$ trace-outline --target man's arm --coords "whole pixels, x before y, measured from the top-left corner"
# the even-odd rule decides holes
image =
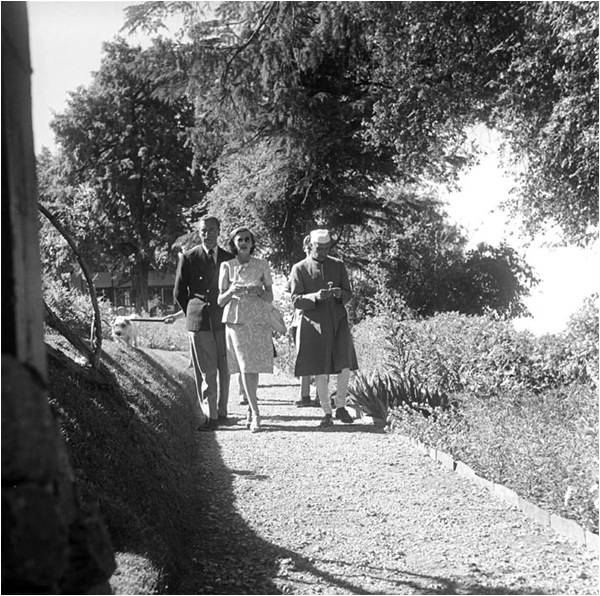
[[[294,264],[290,276],[290,287],[292,303],[295,309],[305,310],[312,310],[316,308],[316,305],[320,292],[316,292],[308,293],[303,282],[300,267]]]
[[[342,270],[341,293],[341,301],[344,305],[348,303],[351,299],[353,294],[346,268],[344,263],[340,263]]]
[[[174,299],[180,306],[184,314],[187,312],[187,305],[189,301],[189,294],[187,282],[187,268],[185,264],[187,262],[184,256],[179,259],[176,272],[173,293]]]
[[[162,321],[166,324],[171,324],[175,322],[175,320],[183,316],[185,316],[185,313],[181,310],[180,310],[176,312],[176,313],[168,315],[162,318]]]

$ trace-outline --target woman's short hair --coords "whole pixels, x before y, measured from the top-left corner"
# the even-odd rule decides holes
[[[250,250],[250,254],[253,254],[256,244],[254,235],[249,228],[242,226],[237,228],[229,235],[228,245],[229,251],[233,254],[237,256],[238,252],[234,242],[235,237],[242,232],[248,232],[250,236],[252,244]]]

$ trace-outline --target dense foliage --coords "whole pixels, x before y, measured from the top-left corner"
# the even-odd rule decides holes
[[[515,331],[511,323],[486,316],[469,316],[446,312],[427,319],[398,319],[396,312],[366,319],[353,329],[363,374],[375,373],[375,381],[380,374],[409,376],[428,388],[447,393],[454,408],[438,410],[435,416],[424,416],[418,403],[405,402],[401,407],[391,409],[387,419],[392,428],[449,452],[487,478],[507,485],[523,496],[554,512],[574,519],[594,532],[598,531],[598,303],[596,294],[587,299],[563,332],[535,337],[531,333]],[[380,388],[382,402],[390,401]],[[362,380],[356,389],[365,393]]]
[[[496,313],[512,317],[525,312],[522,300],[533,281],[533,274],[511,247],[482,245],[466,252],[461,234],[446,223],[439,208],[416,209],[414,197],[423,195],[431,182],[452,185],[461,169],[473,163],[478,148],[466,142],[468,127],[481,122],[501,130],[524,175],[518,203],[531,228],[557,220],[572,240],[589,240],[597,223],[597,107],[591,99],[597,89],[597,9],[589,3],[430,3],[224,2],[203,13],[196,4],[166,2],[138,4],[129,8],[127,26],[157,30],[167,14],[184,14],[182,28],[174,41],[159,39],[143,52],[118,41],[107,46],[105,60],[90,89],[74,92],[67,111],[53,124],[63,148],[63,195],[58,200],[42,186],[42,197],[83,214],[79,241],[85,246],[99,240],[99,250],[90,253],[133,277],[138,301],[144,305],[146,272],[166,266],[169,244],[207,209],[221,217],[225,232],[243,221],[259,234],[263,255],[284,272],[302,255],[300,240],[311,226],[330,226],[340,255],[359,271],[356,280],[361,303],[354,314],[357,320],[373,310],[372,303],[395,292],[394,300],[421,315],[450,310],[471,314]],[[382,190],[392,185],[403,189],[392,202]],[[52,257],[57,251],[49,247],[47,262],[61,263]]]
[[[599,375],[599,298],[598,293],[594,293],[586,298],[580,307],[571,316],[568,322],[565,334],[567,339],[573,350],[585,363],[587,375],[592,381],[598,381]]]
[[[548,2],[520,3],[516,10],[518,28],[492,53],[495,59],[502,55],[508,66],[494,84],[497,91],[498,105],[494,114],[493,125],[505,134],[517,160],[526,159],[520,170],[519,189],[512,197],[512,209],[524,217],[530,231],[534,233],[550,221],[559,225],[569,239],[583,243],[596,238],[598,219],[598,2]]]
[[[549,334],[538,337],[526,331],[516,331],[511,322],[488,316],[470,316],[453,313],[442,313],[426,319],[399,319],[381,316],[377,319],[368,319],[355,327],[357,335],[367,334],[367,342],[378,337],[380,346],[372,360],[365,363],[365,368],[395,369],[404,374],[409,374],[431,387],[448,392],[468,391],[483,397],[494,397],[515,390],[539,391],[576,382],[594,383],[593,367],[597,352],[584,352],[578,348],[578,342],[592,343],[593,331],[575,341],[571,333]],[[369,350],[364,346],[363,353],[368,354]]]
[[[183,209],[198,201],[205,188],[202,178],[192,172],[192,151],[187,142],[189,128],[193,123],[193,108],[183,99],[167,103],[153,96],[157,83],[140,75],[153,54],[127,46],[122,40],[106,45],[103,61],[90,86],[72,92],[66,110],[56,116],[52,124],[61,151],[55,159],[40,159],[40,198],[47,205],[58,210],[68,218],[77,241],[84,251],[84,257],[112,272],[123,273],[132,278],[135,302],[139,309],[147,305],[147,277],[150,269],[159,270],[170,264],[169,248],[174,239],[184,231]]]
[[[598,8],[595,3],[455,2],[369,2],[219,3],[211,20],[198,14],[193,4],[166,2],[128,8],[128,25],[156,29],[166,14],[180,11],[184,16],[183,29],[192,42],[180,45],[180,60],[188,80],[187,91],[196,101],[196,132],[198,140],[221,138],[226,163],[256,143],[272,155],[260,166],[283,159],[288,163],[279,175],[280,193],[270,197],[273,222],[266,222],[272,234],[285,245],[287,239],[298,235],[297,222],[306,229],[312,210],[333,229],[354,219],[357,206],[372,203],[372,183],[384,175],[405,183],[428,179],[450,184],[460,169],[471,163],[477,149],[466,144],[466,128],[480,121],[501,129],[523,172],[523,185],[515,200],[532,228],[554,219],[572,240],[586,242],[597,224],[598,120]],[[162,77],[166,88],[181,93],[181,77]],[[239,191],[242,197],[258,190],[251,186]],[[251,202],[264,195],[259,189]]]
[[[389,419],[391,428],[419,439],[425,443],[437,447],[470,466],[481,476],[509,487],[546,510],[573,519],[591,531],[598,533],[598,404],[596,391],[588,386],[576,384],[547,390],[540,394],[526,392],[509,392],[495,400],[482,400],[471,393],[460,395],[459,416],[450,411],[442,412],[434,418],[426,418],[412,408],[394,409]]]
[[[72,287],[60,280],[57,280],[50,276],[45,276],[42,285],[43,296],[46,303],[51,309],[72,332],[82,338],[88,339],[91,335],[91,314],[92,308],[89,296]],[[103,298],[99,298],[98,303],[102,325],[102,338],[111,338],[111,324],[113,317],[113,312],[111,304]]]
[[[419,316],[428,316],[445,311],[455,311],[465,314],[495,314],[512,318],[527,313],[524,301],[536,279],[531,269],[513,248],[504,244],[496,247],[483,243],[474,248],[467,248],[467,237],[462,229],[450,223],[440,204],[430,195],[423,195],[403,189],[394,194],[388,189],[383,195],[387,204],[394,206],[394,216],[353,230],[340,244],[345,259],[354,269],[353,281],[355,297],[351,305],[351,313],[355,321],[359,321],[367,314],[377,313],[383,302],[385,309],[401,314],[407,310]]]
[[[102,267],[102,253],[99,247],[94,251],[92,238],[87,233],[93,200],[92,194],[88,188],[69,184],[66,172],[68,165],[58,154],[54,155],[44,148],[37,158],[37,181],[40,200],[71,234],[86,255],[86,263],[95,268]],[[39,236],[41,261],[43,274],[57,279],[71,272],[74,259],[73,254],[66,241],[47,218],[40,214],[40,231]]]

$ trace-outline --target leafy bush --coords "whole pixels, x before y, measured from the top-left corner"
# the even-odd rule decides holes
[[[295,346],[290,330],[294,317],[294,312],[286,278],[280,274],[273,274],[273,303],[279,310],[282,314],[285,322],[288,329],[288,333],[283,335],[275,334],[273,338],[276,354],[274,362],[274,369],[284,374],[293,374],[294,370],[296,353]]]
[[[386,335],[389,329],[390,322],[389,317],[382,315],[371,317],[363,320],[352,328],[352,333],[359,364],[360,370],[363,374],[368,375],[378,371],[383,372],[385,368],[385,362],[387,350],[387,346]]]
[[[89,295],[84,294],[75,288],[69,287],[61,282],[44,275],[42,282],[43,297],[47,304],[63,322],[69,326],[71,330],[82,338],[89,339],[93,317],[93,309]],[[111,335],[110,323],[113,317],[110,302],[99,296],[98,303],[102,325],[102,337],[108,339]]]
[[[538,394],[527,392],[507,394],[501,399],[480,399],[470,394],[461,393],[459,410],[445,410],[435,417],[425,418],[409,408],[396,408],[390,414],[390,428],[415,437],[430,445],[440,448],[474,468],[478,474],[509,487],[522,496],[553,512],[573,519],[594,532],[598,532],[598,404],[596,392],[590,386],[572,385],[568,388],[550,389]]]
[[[591,297],[573,317],[564,333],[535,337],[530,333],[516,331],[510,322],[489,316],[473,316],[445,313],[423,320],[407,317],[399,319],[385,313],[365,320],[354,328],[357,347],[366,359],[369,373],[375,372],[370,394],[367,389],[362,390],[364,402],[380,408],[390,403],[390,396],[376,397],[389,391],[380,379],[390,377],[414,378],[417,382],[449,394],[458,407],[435,410],[435,416],[424,416],[409,403],[388,409],[389,427],[447,451],[489,479],[511,487],[523,496],[558,514],[574,519],[593,531],[598,531],[598,403],[596,391],[598,363],[597,297]]]
[[[510,321],[500,320],[491,316],[471,316],[454,313],[442,313],[425,320],[405,319],[390,324],[386,340],[387,348],[385,362],[387,369],[414,376],[419,382],[446,392],[468,391],[480,396],[496,394],[516,390],[542,391],[554,387],[581,381],[586,382],[590,381],[589,368],[574,347],[572,338],[564,334],[548,335],[537,338],[528,331],[516,331]]]
[[[567,327],[566,336],[572,348],[573,354],[578,361],[582,361],[587,373],[588,377],[595,382],[597,382],[599,373],[599,316],[598,293],[594,293],[586,298],[579,309],[570,317]]]
[[[276,356],[274,360],[274,368],[281,373],[293,375],[294,373],[296,354],[295,346],[292,337],[288,334],[284,335],[274,335],[273,340],[276,353]]]

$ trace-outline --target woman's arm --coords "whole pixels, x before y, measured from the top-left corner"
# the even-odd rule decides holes
[[[261,295],[262,299],[270,303],[273,301],[273,297],[272,286],[270,285],[266,285],[265,283],[262,297]]]
[[[264,263],[263,278],[263,288],[262,299],[272,304],[273,299],[272,282],[272,277],[269,264],[266,260]]]
[[[226,305],[233,297],[233,292],[231,288],[231,281],[229,275],[229,269],[226,264],[222,262],[219,274],[219,294],[217,300],[218,305],[222,307]]]

